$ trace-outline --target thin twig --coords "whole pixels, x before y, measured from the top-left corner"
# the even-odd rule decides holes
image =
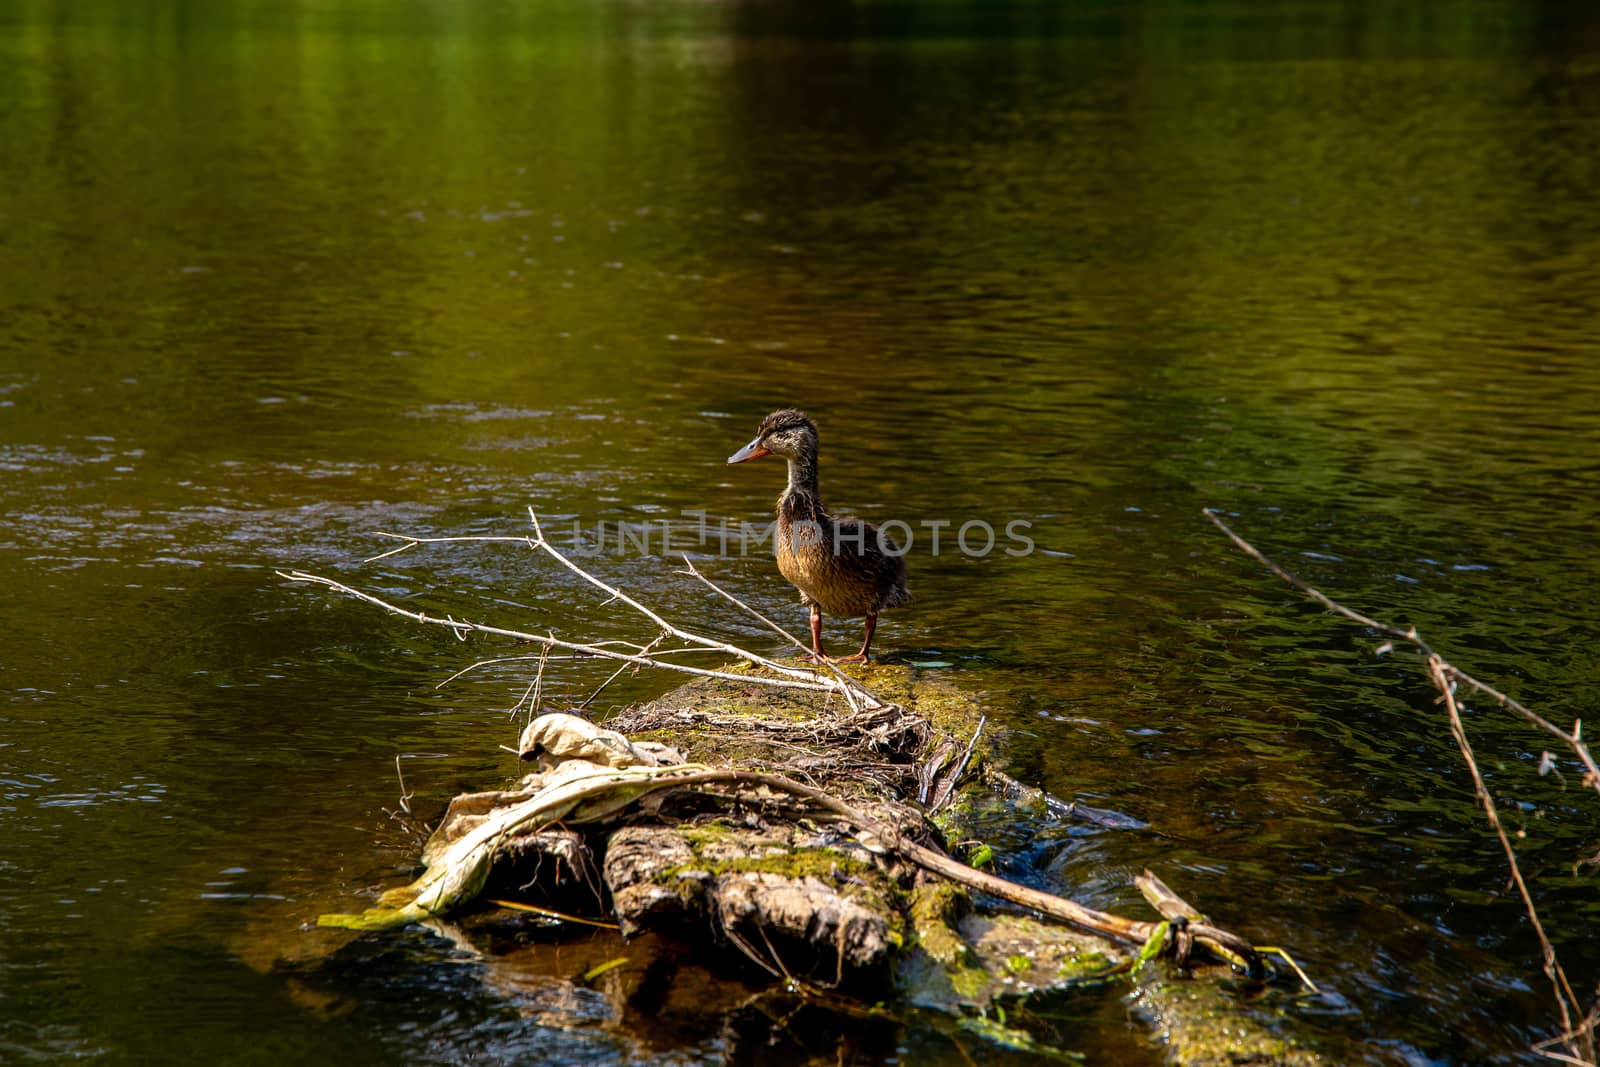
[[[620,929],[620,924],[577,916],[540,906],[514,901],[490,898],[487,903],[513,910],[531,913],[560,921],[614,930]]]
[[[1442,694],[1448,712],[1451,733],[1471,774],[1476,794],[1484,809],[1486,819],[1500,841],[1508,862],[1512,881],[1516,886],[1541,947],[1543,969],[1551,981],[1562,1020],[1563,1031],[1573,1031],[1573,1012],[1581,1012],[1581,1004],[1573,991],[1540,919],[1530,892],[1521,872],[1513,846],[1501,822],[1495,802],[1482,777],[1466,734],[1454,693],[1454,688],[1446,672],[1444,661],[1436,654],[1428,656],[1428,667],[1431,679]]]
[[[507,663],[523,662],[535,659],[534,655],[523,655],[510,657],[498,657],[477,661],[457,671],[436,684],[435,689],[440,689],[454,681],[479,668]],[[570,656],[556,657],[562,659],[578,659],[587,657]],[[543,651],[548,652],[547,646]]]
[[[1434,651],[1420,636],[1414,627],[1402,629],[1378,621],[1340,604],[1269,559],[1230,528],[1213,509],[1205,508],[1202,513],[1243,551],[1283,580],[1337,614],[1413,646],[1424,658],[1434,655]],[[1586,770],[1585,781],[1600,794],[1600,769],[1581,737],[1581,720],[1577,720],[1569,733],[1494,687],[1475,678],[1446,661],[1441,660],[1447,676],[1453,681],[1478,690],[1546,732],[1562,740],[1582,763]]]
[[[416,794],[407,791],[401,768],[401,755],[397,753],[395,757],[395,765],[400,788],[399,807],[408,815],[412,814],[408,801]]]
[[[542,647],[537,671],[531,687],[531,698],[527,693],[523,694],[528,707],[527,721],[530,722],[538,713],[542,692],[544,673],[549,657],[550,649],[548,645]],[[514,715],[517,707],[515,704],[510,712]]]
[[[755,674],[737,674],[725,671],[703,669],[635,654],[617,652],[599,645],[565,641],[556,638],[453,618],[440,618],[403,608],[331,578],[300,571],[276,571],[279,577],[289,581],[319,584],[422,624],[448,627],[459,635],[472,632],[511,638],[600,658],[652,666],[688,674],[747,684],[822,692],[836,692],[840,687],[831,680],[803,681],[787,677],[773,678]]]
[[[582,703],[578,705],[576,710],[581,711],[589,706],[608,686],[629,669],[630,665],[626,663],[620,666],[585,699]],[[650,651],[650,647],[669,636],[664,632],[656,637],[656,641],[645,649],[646,654]]]
[[[961,757],[952,772],[945,780],[948,784],[943,792],[943,796],[937,799],[929,811],[930,815],[936,812],[953,797],[955,789],[966,770],[987,721],[987,715],[983,714]]]
[[[1424,657],[1429,677],[1447,708],[1451,733],[1473,779],[1475,794],[1484,807],[1486,819],[1498,838],[1508,862],[1512,883],[1516,886],[1541,949],[1543,969],[1552,985],[1564,1033],[1532,1047],[1535,1052],[1552,1059],[1592,1067],[1596,1064],[1595,1029],[1597,1015],[1594,1009],[1575,1026],[1574,1016],[1582,1013],[1581,1002],[1574,992],[1544,928],[1493,799],[1482,776],[1466,733],[1456,697],[1457,687],[1463,685],[1485,695],[1542,730],[1562,740],[1585,767],[1584,782],[1600,793],[1600,770],[1581,736],[1581,720],[1575,721],[1572,731],[1567,732],[1496,688],[1464,672],[1443,658],[1411,627],[1403,630],[1347,608],[1275,563],[1230,528],[1212,508],[1204,508],[1202,513],[1245,553],[1292,586],[1335,613],[1411,646]],[[1556,1052],[1547,1046],[1564,1044],[1566,1052]]]
[[[1534,1046],[1535,1050],[1542,1056],[1558,1062],[1572,1064],[1576,1067],[1594,1067],[1595,1060],[1591,1059],[1582,1059],[1552,1050]],[[1575,1035],[1569,1034],[1558,1035],[1557,1040],[1569,1040]]]
[[[525,535],[463,535],[443,537],[417,537],[413,535],[379,532],[375,535],[408,542],[398,547],[363,560],[362,563],[372,563],[397,555],[424,544],[448,543],[473,541],[478,542],[505,542],[528,543],[532,540]]]
[[[775,632],[786,639],[808,657],[814,652],[792,634],[767,616],[725,590],[695,568],[689,557],[686,553],[683,557],[688,573],[700,580],[712,590],[765,624]],[[852,710],[858,712],[862,709],[857,705],[853,692],[858,690],[869,697],[856,681],[831,662],[825,659],[820,662],[847,684],[842,691]],[[881,702],[873,698],[871,707],[881,706]]]

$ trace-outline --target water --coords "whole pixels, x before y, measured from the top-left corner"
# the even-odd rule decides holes
[[[434,688],[477,654],[500,654],[275,579],[274,567],[333,571],[410,603],[584,635],[646,632],[515,549],[434,549],[363,567],[383,529],[436,535],[521,532],[528,504],[558,524],[763,519],[782,477],[773,465],[723,466],[769,408],[794,403],[820,420],[826,498],[875,520],[1028,521],[1038,550],[1025,556],[912,553],[914,607],[883,619],[879,650],[947,668],[986,692],[1018,777],[1149,821],[1159,836],[996,826],[1009,869],[1071,886],[1088,903],[1136,910],[1126,884],[1145,865],[1257,941],[1290,945],[1327,993],[1286,1010],[1338,1060],[1513,1063],[1554,1019],[1536,948],[1426,683],[1412,665],[1373,658],[1375,639],[1306,605],[1234,551],[1198,514],[1216,505],[1262,547],[1355,608],[1421,628],[1447,655],[1562,722],[1591,717],[1597,694],[1600,287],[1600,20],[1582,4],[1110,4],[1075,12],[1034,4],[68,4],[20,0],[0,18],[0,691],[0,1046],[7,1061],[277,1062],[310,1056],[352,1063],[740,1058],[733,1032],[670,1014],[626,1020],[640,1047],[573,1007],[532,1018],[446,940],[419,933],[331,948],[298,924],[407,876],[416,844],[396,809],[398,753],[419,813],[515,773],[503,752],[525,669],[489,670]],[[1600,968],[1592,938],[1595,813],[1571,765],[1539,778],[1540,738],[1475,707],[1468,724],[1575,986],[1592,989]],[[626,553],[594,565],[673,616],[742,641],[761,638],[665,559]],[[919,1022],[857,1035],[851,1061],[964,1062],[946,1037]],[[706,564],[762,610],[804,624],[769,558],[758,552]],[[567,974],[582,944],[532,949],[522,979]],[[1113,1018],[1085,1028],[1083,1046],[1113,1060],[1128,1052]],[[638,678],[605,699],[645,698],[668,683]],[[586,694],[594,672],[562,672],[557,693]],[[779,1042],[788,1061],[836,1055]]]

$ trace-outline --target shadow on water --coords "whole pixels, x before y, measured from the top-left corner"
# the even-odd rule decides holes
[[[1535,947],[1423,678],[1255,570],[1199,518],[1202,505],[1232,510],[1243,533],[1336,597],[1377,617],[1416,624],[1453,659],[1564,723],[1595,705],[1600,461],[1599,25],[1587,5],[1469,0],[1422,9],[1388,4],[684,4],[23,3],[0,15],[0,387],[0,690],[1,1058],[267,1062],[332,1052],[342,1063],[737,1059],[774,1041],[784,1062],[966,1062],[939,1021],[838,1023],[825,1006],[717,999],[751,992],[676,965],[657,1005],[593,991],[551,1004],[592,942],[521,945],[507,932],[485,960],[426,933],[328,947],[298,924],[407,875],[415,841],[392,819],[397,752],[423,811],[515,773],[498,750],[528,676],[518,663],[434,687],[481,649],[277,583],[272,567],[335,569],[411,604],[500,615],[513,624],[638,636],[637,626],[514,549],[434,550],[363,567],[381,528],[429,534],[520,532],[530,502],[557,527],[765,520],[780,474],[721,463],[770,407],[805,406],[823,425],[823,491],[843,509],[912,526],[914,608],[883,621],[883,652],[941,664],[988,696],[1017,777],[1144,821],[1137,833],[994,820],[1006,869],[1102,906],[1134,906],[1124,887],[1146,865],[1262,941],[1289,944],[1327,992],[1287,1010],[1342,1062],[1516,1062],[1553,1021]],[[1541,740],[1475,706],[1467,723],[1575,984],[1594,986],[1593,816],[1571,766],[1540,776]],[[608,551],[595,566],[671,614],[740,641],[763,640],[661,555]],[[763,549],[708,560],[719,581],[799,627],[792,596]],[[1029,523],[1030,553],[964,553],[951,539],[968,520]],[[1117,1019],[1093,1019],[1081,1047],[1113,1062],[1141,1055]],[[599,679],[579,671],[560,676],[555,696],[581,698]],[[606,699],[648,698],[668,683],[639,678]]]

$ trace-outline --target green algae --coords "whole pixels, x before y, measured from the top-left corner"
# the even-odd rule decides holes
[[[1218,982],[1201,980],[1175,981],[1150,968],[1134,999],[1135,1011],[1147,1017],[1166,1042],[1169,1058],[1188,1067],[1232,1067],[1240,1063],[1280,1065],[1284,1067],[1317,1067],[1323,1060],[1270,1025],[1259,1018],[1263,1013],[1259,1008],[1246,1015],[1239,1004]]]

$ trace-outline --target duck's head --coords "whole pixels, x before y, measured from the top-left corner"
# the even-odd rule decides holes
[[[811,419],[796,409],[783,409],[772,413],[765,417],[752,441],[728,458],[728,464],[740,463],[770,455],[777,455],[791,460],[816,453],[818,442],[817,428]]]

